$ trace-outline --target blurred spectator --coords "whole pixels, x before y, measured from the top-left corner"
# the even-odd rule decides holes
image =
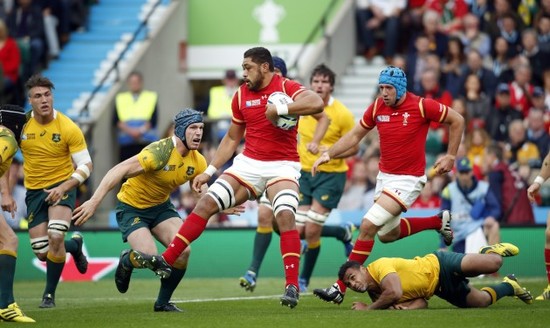
[[[527,140],[532,143],[536,145],[539,152],[540,157],[539,158],[541,164],[545,153],[546,155],[550,149],[550,136],[548,132],[545,128],[544,111],[538,108],[531,108],[528,115],[527,120]],[[541,96],[534,96],[534,98],[540,99],[544,98]]]
[[[44,23],[42,14],[39,8],[33,5],[32,0],[17,0],[18,6],[12,10],[7,19],[7,24],[10,34],[17,42],[21,51],[25,53],[29,53],[29,62],[23,65],[22,79],[25,80],[38,71],[40,66],[40,62],[44,57],[46,47],[44,39]]]
[[[426,10],[422,17],[422,29],[413,34],[412,38],[409,41],[408,48],[408,52],[412,52],[416,51],[416,40],[420,35],[424,35],[428,40],[428,50],[433,53],[436,53],[439,57],[443,57],[447,50],[447,41],[448,37],[446,33],[441,32],[440,24],[441,20],[441,16],[437,11],[431,10]]]
[[[536,24],[537,33],[537,37],[540,49],[543,51],[548,52],[550,51],[550,15],[542,15]]]
[[[455,98],[459,96],[460,89],[460,76],[465,64],[466,60],[463,44],[459,37],[449,37],[447,45],[447,50],[444,57],[441,70],[443,74],[444,84],[445,87],[451,94]]]
[[[511,106],[510,101],[510,89],[508,84],[502,83],[497,88],[495,105],[491,110],[490,115],[491,119],[488,120],[486,128],[493,140],[503,144],[508,138],[508,131],[510,123],[515,120],[521,120],[523,117],[521,113]]]
[[[504,160],[502,148],[496,145],[492,145],[487,148],[486,155],[484,162],[484,172],[488,178],[489,184],[491,189],[501,204],[501,211],[502,215],[500,221],[503,224],[513,225],[522,224],[535,224],[534,218],[533,209],[527,196],[527,185],[518,173],[511,170]]]
[[[480,23],[480,29],[485,31],[489,21],[491,17],[491,15],[494,10],[492,3],[492,1],[486,0],[469,0],[469,6],[470,12],[478,18]]]
[[[469,121],[467,128],[477,127],[484,128],[488,119],[491,106],[491,98],[484,93],[479,76],[475,74],[471,74],[467,76],[465,83],[465,97],[466,110]]]
[[[542,50],[539,46],[536,31],[533,29],[527,29],[522,32],[522,43],[523,51],[520,53],[528,59],[532,72],[531,82],[535,85],[542,85],[542,74],[544,70],[550,67],[550,53]]]
[[[467,157],[469,161],[473,165],[480,167],[482,166],[485,154],[487,147],[491,145],[492,141],[488,133],[481,127],[477,127],[472,129],[472,131],[466,134],[465,144],[467,151]],[[483,178],[480,176],[475,176],[479,179]]]
[[[509,46],[505,39],[501,37],[498,37],[495,39],[491,58],[490,56],[486,57],[488,61],[488,67],[491,67],[492,72],[500,83],[507,83],[512,81],[513,76],[508,77],[507,74],[502,74],[510,70],[510,65],[511,57],[509,53]]]
[[[518,168],[522,165],[527,165],[530,167],[540,167],[541,161],[541,156],[536,145],[533,143],[528,141],[525,127],[522,120],[513,120],[509,126],[509,137],[506,146],[505,158],[510,166],[514,168]]]
[[[454,252],[465,252],[473,250],[475,253],[482,246],[495,244],[500,242],[500,225],[498,220],[501,216],[501,205],[496,197],[490,188],[489,183],[476,179],[472,173],[472,166],[469,160],[465,157],[457,159],[457,178],[445,188],[442,193],[442,202],[441,209],[445,209],[450,210],[453,214],[453,219],[450,223],[454,233],[454,237],[452,246]],[[476,240],[476,233],[481,236],[481,241]],[[476,245],[469,245],[472,243]]]
[[[13,97],[16,93],[16,85],[19,80],[19,74],[21,63],[21,58],[19,49],[14,39],[10,37],[5,23],[0,18],[0,63],[1,67],[0,78],[2,79],[0,82],[0,98],[3,103],[19,103],[17,97]]]
[[[441,199],[438,194],[434,189],[433,185],[431,180],[427,180],[427,181],[424,187],[421,191],[419,196],[411,206],[411,208],[419,208],[428,209],[439,208],[441,205]]]
[[[481,82],[483,92],[487,95],[493,95],[496,88],[497,81],[495,76],[492,71],[488,69],[483,66],[483,59],[478,51],[474,49],[472,49],[466,53],[466,65],[461,74],[460,79],[460,84],[461,88],[460,95],[464,96],[466,95],[465,88],[465,82],[468,75],[472,74],[476,74],[479,78]]]
[[[521,0],[518,5],[517,7],[517,11],[521,18],[524,25],[525,26],[531,26],[534,22],[535,14],[537,13],[538,9],[538,5],[536,1],[534,0]]]
[[[364,48],[365,57],[369,60],[377,53],[375,37],[379,31],[383,31],[384,36],[383,39],[384,46],[383,55],[388,64],[396,53],[399,40],[399,20],[401,12],[406,8],[406,0],[370,0],[366,2],[360,0],[359,4],[367,4],[367,6],[362,5],[357,9],[357,13],[359,29],[359,35]]]
[[[113,124],[118,128],[119,157],[119,161],[123,161],[139,153],[143,147],[154,141],[158,140],[158,136],[156,131],[158,111],[158,96],[156,92],[144,89],[144,83],[142,73],[135,71],[130,73],[127,79],[127,91],[117,94],[115,102],[115,109],[113,113]]]
[[[407,81],[408,85],[407,89],[417,93],[421,91],[421,77],[427,66],[427,59],[430,54],[429,43],[428,37],[424,34],[419,34],[414,41],[416,51],[407,53],[406,68]]]
[[[429,99],[433,99],[445,105],[450,107],[452,103],[453,98],[450,92],[444,89],[440,86],[439,79],[439,71],[430,68],[424,71],[421,76],[421,87],[420,91],[418,95]]]
[[[494,0],[494,11],[486,27],[486,31],[493,41],[500,36],[504,38],[509,44],[509,54],[513,56],[518,53],[520,40],[519,31],[523,30],[523,24],[521,18],[514,10],[508,0]]]
[[[213,124],[214,128],[210,137],[213,141],[217,142],[222,139],[229,127],[230,120],[232,116],[231,105],[232,98],[239,86],[240,82],[235,71],[233,70],[226,70],[221,85],[211,87],[209,91],[209,95],[206,101],[206,114],[209,119],[214,121]]]
[[[529,64],[522,63],[517,65],[514,69],[514,80],[510,84],[510,103],[512,107],[521,112],[524,119],[527,115],[529,110],[532,105],[531,99],[534,87],[531,82],[532,70]]]
[[[465,0],[427,0],[426,3],[427,7],[438,12],[442,18],[442,24],[441,29],[444,33],[449,34],[453,34],[458,32],[462,28],[464,16],[468,13],[468,6]]]
[[[482,57],[486,57],[490,55],[492,42],[489,36],[484,32],[480,30],[480,25],[479,18],[473,14],[469,13],[464,16],[463,23],[464,21],[463,28],[458,34],[467,52],[472,48],[477,50]]]
[[[539,5],[537,13],[535,14],[534,23],[535,27],[543,18],[544,17],[550,17],[550,0],[540,0],[538,4]]]

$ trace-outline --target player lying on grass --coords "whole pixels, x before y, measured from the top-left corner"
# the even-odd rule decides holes
[[[394,258],[381,258],[364,267],[357,262],[349,261],[342,265],[339,271],[339,279],[343,281],[348,288],[361,293],[368,292],[373,302],[369,305],[362,302],[353,302],[352,310],[399,309],[419,309],[428,307],[428,299],[435,295],[458,307],[467,308],[486,307],[493,304],[504,296],[516,296],[527,304],[531,304],[533,300],[532,296],[525,288],[521,287],[513,274],[506,276],[501,283],[477,289],[470,285],[467,278],[497,272],[502,265],[502,257],[518,255],[519,249],[510,243],[502,243],[480,248],[480,254],[467,254],[439,251],[420,257],[412,259]]]

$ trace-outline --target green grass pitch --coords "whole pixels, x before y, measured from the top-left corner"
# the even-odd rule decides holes
[[[511,297],[506,297],[493,306],[483,309],[458,309],[436,297],[429,301],[429,309],[405,311],[350,311],[351,303],[358,300],[371,302],[366,294],[348,292],[343,304],[339,306],[322,302],[309,292],[302,295],[298,306],[293,309],[283,307],[278,303],[283,291],[283,278],[260,278],[256,290],[252,293],[245,292],[238,284],[238,276],[233,279],[184,279],[171,299],[183,309],[184,313],[153,313],[153,304],[158,291],[159,281],[147,279],[133,279],[126,294],[117,293],[113,279],[105,279],[99,282],[60,283],[56,297],[56,309],[38,309],[44,282],[15,281],[15,298],[25,313],[36,320],[39,327],[79,327],[240,327],[316,327],[418,327],[425,328],[474,327],[478,328],[509,327],[550,327],[550,301],[535,301],[531,306]],[[538,295],[546,284],[545,279],[518,278],[521,284],[531,290],[534,296]],[[325,287],[333,283],[333,278],[313,278],[310,288]],[[473,279],[473,283],[479,287],[489,285],[499,280],[485,279]]]

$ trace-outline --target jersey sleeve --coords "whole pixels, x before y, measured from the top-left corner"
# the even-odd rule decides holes
[[[382,258],[373,262],[367,267],[371,275],[376,282],[380,284],[384,277],[391,273],[397,273],[396,269],[395,269],[391,258]]]
[[[235,93],[233,96],[231,105],[233,118],[232,116],[232,122],[236,124],[241,125],[245,123],[243,114],[242,113],[240,109],[241,89],[240,87]]]
[[[436,101],[432,99],[428,99],[424,98],[420,102],[419,106],[423,115],[426,119],[440,123],[444,121],[448,113],[449,107]]]
[[[288,79],[286,79],[283,83],[285,92],[288,96],[289,95],[294,101],[296,96],[306,90],[305,87],[296,81]]]
[[[68,146],[70,154],[75,154],[73,153],[79,152],[86,149],[87,145],[83,134],[81,130],[75,123],[71,121],[69,133],[68,144]]]
[[[366,129],[373,129],[376,125],[374,118],[374,114],[375,104],[377,104],[379,100],[378,99],[370,105],[364,113],[363,116],[360,121],[361,126]]]
[[[160,141],[149,144],[137,155],[139,161],[145,172],[152,171],[157,171],[163,168],[167,163],[170,157],[171,149],[167,144],[169,145],[172,143],[164,143],[165,147]]]

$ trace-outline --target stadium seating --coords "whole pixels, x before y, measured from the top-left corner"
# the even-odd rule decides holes
[[[81,32],[76,32],[71,35],[71,40],[63,49],[58,60],[51,62],[50,66],[42,74],[50,78],[56,86],[55,95],[55,108],[75,119],[93,91],[131,40],[134,33],[140,25],[143,18],[158,0],[111,0],[109,1],[101,1],[91,8],[88,30]],[[109,77],[108,81],[99,91],[89,109],[93,110],[94,105],[98,104],[114,79],[115,73]],[[137,36],[133,43],[129,46],[130,50],[125,53],[126,59],[147,35],[147,28],[144,28]],[[167,4],[168,0],[162,0],[159,8]]]

